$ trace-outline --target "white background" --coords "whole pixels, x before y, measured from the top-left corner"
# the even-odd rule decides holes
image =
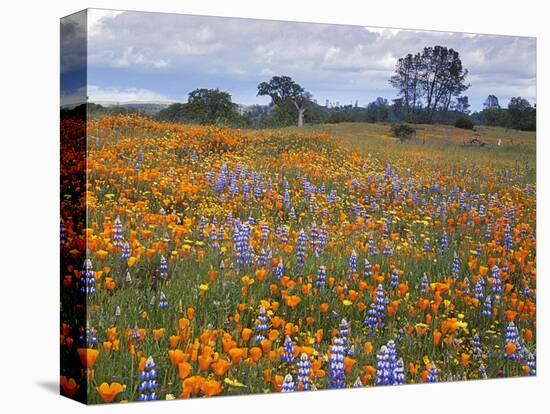
[[[95,7],[303,21],[534,36],[538,37],[538,218],[538,374],[536,378],[495,380],[457,383],[295,394],[221,398],[215,399],[93,407],[88,412],[177,412],[249,412],[263,414],[279,412],[360,412],[391,413],[400,410],[409,413],[539,412],[548,410],[550,384],[548,299],[548,221],[550,190],[543,177],[548,176],[549,163],[542,162],[550,155],[544,132],[550,118],[543,113],[547,101],[549,61],[548,38],[550,25],[544,1],[396,0],[382,1],[216,0],[104,0],[38,1],[9,0],[3,2],[0,20],[0,267],[0,407],[4,413],[14,410],[64,413],[82,411],[85,407],[57,395],[58,367],[58,187],[59,17],[87,7]]]

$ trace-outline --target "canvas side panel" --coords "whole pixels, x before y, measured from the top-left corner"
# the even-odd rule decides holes
[[[87,382],[93,374],[92,367],[95,352],[88,343],[86,334],[87,296],[93,288],[93,274],[90,280],[90,270],[86,271],[86,167],[87,117],[86,110],[87,88],[87,11],[82,11],[60,19],[60,26],[60,225],[60,328],[61,332],[60,359],[60,391],[62,395],[83,403],[87,403]]]

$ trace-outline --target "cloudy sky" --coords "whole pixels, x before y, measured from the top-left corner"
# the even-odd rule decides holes
[[[358,100],[362,106],[380,96],[392,99],[397,94],[388,82],[398,58],[436,44],[452,47],[459,52],[464,65],[470,72],[470,89],[466,92],[474,109],[480,109],[488,94],[496,94],[504,106],[512,96],[523,96],[535,104],[536,92],[536,43],[534,38],[372,28],[367,27],[210,17],[134,12],[116,12],[93,9],[88,12],[88,94],[91,101],[185,101],[189,92],[196,88],[217,88],[230,92],[235,102],[244,104],[269,103],[269,98],[256,96],[258,83],[276,75],[289,75],[309,91],[321,105],[327,100],[347,104]]]

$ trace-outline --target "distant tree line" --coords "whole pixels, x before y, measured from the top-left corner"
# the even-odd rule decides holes
[[[293,125],[300,127],[306,124],[351,122],[432,123],[455,125],[460,128],[471,129],[477,124],[527,130],[536,130],[536,109],[525,98],[513,97],[506,108],[501,108],[497,97],[493,94],[487,97],[482,111],[472,113],[468,96],[464,94],[470,86],[467,80],[469,71],[463,66],[459,52],[444,46],[438,45],[426,48],[415,54],[408,54],[397,60],[394,73],[388,82],[397,90],[397,97],[390,102],[385,98],[379,97],[365,106],[353,105],[320,106],[306,89],[288,76],[274,76],[268,81],[261,82],[257,87],[257,95],[271,97],[269,105],[239,106],[233,102],[230,93],[216,89],[195,89],[189,93],[187,102],[172,104],[165,108],[148,114],[160,121],[224,125],[237,127],[272,128]],[[91,113],[132,113],[144,110],[128,107],[104,107],[97,105],[88,107]]]
[[[514,97],[510,99],[507,108],[502,108],[499,103],[498,98],[494,95],[489,95],[484,104],[484,109],[471,115],[472,121],[478,124],[493,126],[499,126],[521,130],[532,131],[536,131],[536,105],[532,106],[528,100],[521,97]]]

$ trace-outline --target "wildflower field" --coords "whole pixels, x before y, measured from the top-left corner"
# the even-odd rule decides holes
[[[85,393],[89,403],[166,399],[273,392],[298,392],[314,390],[536,375],[536,225],[535,134],[507,132],[503,129],[481,128],[489,148],[461,148],[464,133],[451,127],[425,126],[419,142],[402,144],[389,136],[389,125],[348,124],[261,131],[158,123],[136,116],[104,117],[88,120],[86,183],[70,183],[77,175],[65,174],[75,196],[62,199],[61,252],[68,258],[61,279],[62,298],[80,295],[83,302],[61,312],[61,354],[75,354],[80,362],[79,370],[61,375],[61,388],[66,395]],[[84,227],[66,212],[77,200],[88,209]],[[65,121],[61,133],[70,137],[84,133],[78,123]],[[79,327],[66,315],[83,310],[87,324]],[[67,151],[64,166],[73,165]]]

